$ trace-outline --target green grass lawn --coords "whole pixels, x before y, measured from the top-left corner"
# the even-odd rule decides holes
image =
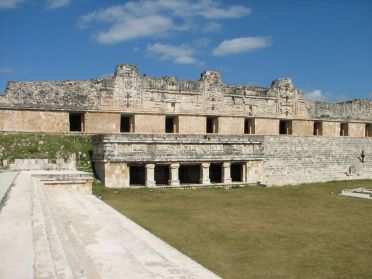
[[[267,188],[253,187],[230,189],[166,190],[131,189],[123,190],[104,189],[96,184],[94,190],[105,202],[211,270],[224,278],[372,278],[372,200],[368,200],[339,196],[340,189],[362,186],[372,188],[372,181],[345,181],[295,186]]]
[[[48,133],[5,133],[0,135],[0,160],[7,159],[7,160],[20,159],[54,159],[58,158],[67,159],[70,154],[74,153],[77,157],[77,167],[79,170],[92,172],[91,162],[92,144],[89,136],[78,134],[74,135],[74,134],[65,135]]]

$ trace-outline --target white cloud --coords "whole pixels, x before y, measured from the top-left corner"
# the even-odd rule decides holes
[[[137,38],[153,36],[158,36],[164,34],[169,31],[176,28],[173,23],[171,19],[166,17],[154,15],[142,18],[138,18],[128,17],[123,21],[112,25],[108,31],[104,31],[99,33],[97,37],[97,41],[101,43],[110,44]],[[156,30],[156,32],[153,31]]]
[[[220,23],[214,22],[209,22],[207,25],[202,28],[202,31],[208,33],[217,32],[221,30],[222,26]]]
[[[103,10],[97,10],[86,15],[80,17],[79,20],[79,25],[81,28],[85,28],[89,26],[91,23],[96,22],[118,22],[125,18],[128,14],[127,14],[122,6],[112,6]]]
[[[238,18],[246,15],[250,13],[252,11],[251,10],[245,7],[241,6],[233,6],[226,9],[225,9],[218,7],[206,7],[201,14],[203,17],[211,19],[236,18]]]
[[[244,37],[242,38],[238,38],[230,40],[224,40],[218,47],[213,50],[213,55],[218,56],[223,56],[237,54],[247,52],[249,52],[256,49],[263,48],[269,46],[271,43],[271,38],[269,37]]]
[[[327,96],[322,91],[322,90],[317,89],[306,93],[305,94],[305,98],[311,100],[323,101],[327,100]]]
[[[170,0],[144,0],[140,1],[132,1],[125,3],[124,8],[130,13],[136,15],[140,15],[163,12],[169,12],[178,17],[185,17],[183,18],[199,16],[208,19],[215,19],[238,18],[246,15],[250,13],[252,9],[242,6],[231,6],[227,7],[222,5],[219,1],[211,0],[176,0],[178,1]]]
[[[8,9],[17,7],[17,5],[23,2],[23,0],[0,0],[0,9]]]
[[[47,8],[50,9],[57,9],[62,7],[67,6],[71,3],[71,0],[47,0]]]
[[[78,25],[82,28],[86,28],[98,23],[102,24],[106,24],[106,29],[100,29],[96,37],[97,41],[103,43],[117,43],[123,41],[131,40],[136,38],[162,36],[171,32],[186,31],[192,29],[202,30],[204,25],[204,29],[209,32],[218,30],[221,27],[219,23],[205,21],[210,19],[214,20],[232,18],[238,18],[246,15],[250,13],[250,9],[243,6],[229,6],[223,5],[215,0],[180,0],[176,1],[172,0],[144,0],[140,1],[129,1],[122,5],[112,6],[105,9],[100,9],[80,17]]]
[[[166,44],[156,43],[154,44],[149,44],[147,47],[147,52],[155,56],[159,56],[159,60],[171,60],[177,64],[192,64],[201,66],[203,63],[198,62],[198,60],[193,57],[196,52],[196,50],[190,47],[184,45],[176,46]]]
[[[15,69],[6,67],[0,67],[0,73],[11,73],[15,71]]]

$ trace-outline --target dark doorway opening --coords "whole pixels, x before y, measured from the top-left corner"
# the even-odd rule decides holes
[[[286,135],[291,135],[292,133],[292,123],[291,121],[281,120],[280,119],[279,126],[279,134]]]
[[[221,183],[222,181],[222,164],[214,163],[212,164],[210,164],[209,174],[210,176],[210,182],[213,183]]]
[[[232,163],[231,166],[231,178],[233,182],[242,182],[243,180],[243,164],[241,163]]]
[[[314,122],[314,128],[313,135],[320,136],[322,135],[322,122]]]
[[[84,118],[82,113],[70,113],[69,115],[70,131],[82,132],[83,130],[83,122]]]
[[[145,166],[129,166],[130,171],[129,184],[132,185],[145,185],[146,173]]]
[[[372,124],[366,124],[365,129],[365,137],[372,137]]]
[[[156,185],[168,185],[169,177],[169,166],[165,165],[155,165],[155,179]]]
[[[174,117],[166,117],[165,129],[166,131],[164,132],[169,133],[174,133],[175,119]]]
[[[179,169],[179,179],[181,184],[196,184],[200,183],[200,166],[198,165],[181,165]]]
[[[209,117],[207,117],[206,122],[206,132],[209,133],[213,133],[213,118]]]
[[[244,124],[244,134],[255,134],[255,120],[253,119],[245,119]]]
[[[340,136],[348,136],[348,123],[341,123],[340,126]]]
[[[122,115],[121,117],[120,128],[120,132],[131,132],[131,116]]]

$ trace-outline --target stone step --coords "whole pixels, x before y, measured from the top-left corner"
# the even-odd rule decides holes
[[[48,186],[33,172],[20,172],[10,193],[8,203],[0,210],[0,248],[8,253],[0,253],[0,278],[111,278],[128,278],[132,279],[165,278],[173,279],[178,278],[220,278],[214,274],[119,213],[94,196],[75,191],[71,188]]]
[[[51,201],[44,186],[40,181],[35,181],[33,187],[35,199],[33,199],[35,211],[34,239],[35,259],[35,277],[39,278],[87,278],[84,273],[84,271],[80,264],[80,261],[68,236],[63,225],[59,219],[52,201]]]
[[[53,193],[58,192],[67,193],[72,193],[75,191],[68,190],[61,188],[55,188],[46,186],[42,186],[43,189],[50,202],[54,217],[57,220],[63,234],[63,245],[64,249],[68,252],[70,265],[74,266],[74,278],[101,278],[97,271],[96,272],[95,264],[89,256],[86,251],[86,247],[84,247],[71,219],[66,215],[64,209],[62,209],[56,204]],[[84,220],[79,220],[80,224],[84,223]],[[77,209],[76,207],[73,207],[73,211]],[[86,194],[81,194],[84,196]]]
[[[52,198],[56,201],[57,207],[73,220],[74,216],[79,215],[84,221],[84,223],[71,221],[71,226],[75,227],[76,232],[80,236],[80,240],[87,248],[91,257],[98,266],[109,266],[114,273],[119,273],[132,274],[127,278],[218,278],[217,276],[150,233],[93,196],[82,195],[79,193],[53,189],[47,189],[54,194]],[[86,233],[88,231],[92,232],[92,225],[94,224],[94,234],[89,238]],[[106,255],[108,250],[111,251],[110,255]],[[65,208],[68,203],[71,208]],[[91,238],[96,236],[96,240]]]
[[[39,192],[39,187],[35,182],[32,186],[32,225],[33,235],[34,257],[34,271],[36,276],[42,278],[56,278],[56,274],[53,261],[52,256],[51,246],[55,246],[54,242],[58,242],[58,238],[57,238],[50,221],[50,212],[46,212],[45,213],[46,209],[41,200]]]
[[[98,209],[98,211],[89,205],[89,196],[74,192],[52,187],[47,189],[50,195],[59,211],[63,213],[65,219],[70,221],[69,229],[75,232],[76,242],[80,244],[79,249],[83,255],[85,251],[89,254],[84,256],[90,258],[94,263],[98,273],[104,278],[131,278],[135,279],[150,278],[155,278],[151,272],[147,272],[143,267],[133,256],[130,252],[123,248],[125,244],[117,241],[112,233],[112,224],[108,223],[102,224],[96,221],[101,219],[104,213]],[[77,195],[80,199],[75,199]]]

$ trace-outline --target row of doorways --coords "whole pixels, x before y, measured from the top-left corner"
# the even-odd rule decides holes
[[[180,184],[200,184],[201,176],[201,164],[191,164],[183,165],[181,164],[179,168],[179,178]],[[144,165],[129,165],[129,184],[133,186],[140,185],[145,185],[146,179],[146,169]],[[156,185],[169,185],[170,175],[169,165],[157,165],[156,163],[154,171],[154,178]],[[222,163],[211,163],[209,169],[209,178],[211,183],[222,183],[223,181]],[[231,163],[230,171],[231,177],[232,182],[243,182],[243,163]]]

